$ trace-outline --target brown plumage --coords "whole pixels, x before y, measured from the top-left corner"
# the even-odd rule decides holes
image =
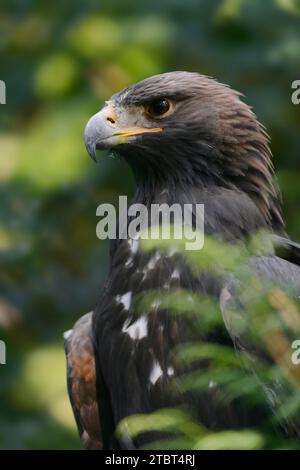
[[[67,360],[68,378],[68,387],[76,420],[82,441],[84,449],[102,449],[102,441],[99,414],[96,393],[96,376],[95,359],[92,338],[92,313],[88,313],[78,320],[71,331],[65,333],[65,348]]]
[[[277,236],[278,243],[285,248],[281,255],[296,265],[275,255],[255,260],[253,269],[263,274],[264,279],[287,279],[300,291],[300,247],[283,237],[285,232],[281,212],[281,198],[273,179],[274,174],[268,136],[248,106],[240,100],[240,94],[210,78],[195,73],[174,72],[151,77],[114,95],[101,111],[91,118],[85,130],[85,141],[88,152],[95,159],[96,149],[111,149],[127,161],[135,176],[137,188],[132,203],[142,203],[148,207],[154,203],[205,204],[205,235],[212,235],[230,242],[242,241],[257,230],[264,229]],[[100,411],[102,434],[90,431],[89,419],[83,411],[86,402],[90,404],[89,412],[95,413],[95,383],[90,384],[92,357],[90,332],[82,328],[78,345],[74,339],[67,349],[69,374],[76,382],[70,384],[69,390],[79,428],[103,442],[104,448],[137,448],[155,441],[159,436],[149,434],[136,438],[133,444],[129,438],[118,442],[114,434],[115,427],[122,418],[137,413],[148,413],[161,407],[182,405],[193,407],[197,419],[209,429],[235,428],[260,424],[258,415],[242,416],[238,408],[219,399],[222,391],[208,390],[204,393],[174,397],[170,392],[170,384],[187,371],[175,361],[173,349],[185,341],[198,340],[184,318],[174,317],[170,311],[160,305],[159,292],[167,292],[174,287],[209,296],[219,304],[227,325],[227,305],[234,297],[227,279],[216,277],[202,269],[194,273],[180,254],[167,254],[159,249],[145,254],[132,240],[119,239],[112,242],[109,274],[92,318],[92,337],[95,353],[97,405]],[[157,298],[140,319],[135,304],[135,298],[157,290]],[[212,340],[221,344],[225,339],[216,331]],[[87,347],[89,359],[85,360],[86,355],[82,348]],[[235,335],[231,330],[224,341]],[[84,341],[86,333],[89,339]]]

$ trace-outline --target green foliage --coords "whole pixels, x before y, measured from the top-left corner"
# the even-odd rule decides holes
[[[284,10],[293,15],[300,16],[300,4],[299,0],[276,0],[276,2],[280,8],[281,7]]]
[[[35,86],[37,93],[42,97],[50,99],[59,96],[64,96],[70,93],[79,75],[79,63],[67,55],[56,54],[47,58],[37,69],[35,79]],[[59,80],[53,80],[53,77],[59,77]]]
[[[259,428],[241,429],[224,427],[213,432],[195,422],[193,414],[198,412],[191,407],[188,411],[187,406],[159,410],[151,414],[130,416],[121,421],[117,430],[118,436],[135,438],[146,432],[163,432],[166,437],[152,443],[150,448],[177,449],[271,449],[282,448],[299,449],[298,439],[278,433],[279,426],[292,430],[291,422],[300,423],[299,391],[300,387],[299,366],[292,361],[293,350],[292,343],[300,338],[300,310],[293,292],[283,291],[277,286],[260,278],[251,266],[251,259],[258,251],[262,254],[272,253],[272,238],[262,233],[252,237],[246,248],[235,246],[207,237],[201,253],[181,251],[195,271],[205,271],[215,275],[223,275],[230,268],[231,275],[238,277],[238,288],[231,290],[229,302],[221,307],[218,300],[174,288],[168,294],[156,291],[140,298],[141,311],[152,311],[149,307],[155,298],[159,299],[161,311],[165,308],[177,318],[182,317],[190,329],[194,341],[182,344],[172,351],[179,376],[163,384],[179,402],[181,394],[205,394],[210,390],[210,396],[206,398],[208,407],[218,403],[220,407],[237,407],[244,416],[253,416],[267,408],[267,413],[262,414]],[[158,240],[146,243],[146,247],[153,249],[155,245],[162,247]],[[223,340],[222,344],[211,339],[216,331]],[[217,262],[223,271],[214,268]],[[163,246],[168,251],[168,241]]]
[[[15,2],[2,0],[0,18],[1,79],[7,83],[7,104],[0,107],[0,265],[0,338],[7,342],[7,365],[0,367],[0,448],[80,448],[73,420],[65,415],[68,409],[64,380],[62,331],[69,328],[76,319],[94,307],[107,265],[107,245],[95,238],[96,208],[100,202],[114,202],[118,194],[133,194],[132,176],[124,163],[100,155],[97,167],[86,155],[82,135],[88,117],[98,110],[110,95],[133,82],[154,73],[183,69],[199,71],[215,77],[243,92],[271,134],[276,167],[283,192],[288,230],[296,239],[300,239],[299,218],[299,108],[291,104],[291,81],[299,78],[299,2],[295,0],[268,0],[264,2],[248,0],[188,1],[151,2],[130,0],[70,2],[29,1]],[[194,316],[201,301],[212,315],[209,321],[197,320],[206,329],[218,323],[215,307],[209,299],[196,299],[189,304],[188,315]],[[177,315],[185,308],[185,293],[172,293],[165,301],[177,305]],[[263,438],[255,434],[241,434],[240,445],[249,437],[247,446],[260,447]],[[211,350],[195,350],[197,345],[190,345],[186,355],[218,353]],[[225,258],[238,263],[248,254],[230,253]],[[186,436],[191,445],[211,447],[210,435],[200,444]],[[213,445],[226,448],[227,437],[221,434]],[[199,262],[206,263],[205,254],[199,254]],[[291,402],[290,407],[293,413],[297,402]],[[218,256],[220,247],[212,242]],[[219,351],[231,363],[227,353]]]

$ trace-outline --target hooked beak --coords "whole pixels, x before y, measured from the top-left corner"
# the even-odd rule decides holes
[[[101,149],[112,148],[115,146],[129,142],[132,137],[143,134],[158,132],[162,132],[161,128],[128,127],[123,128],[118,125],[118,119],[112,103],[108,102],[105,107],[101,109],[98,113],[91,117],[86,126],[84,134],[84,140],[87,151],[94,161],[96,161],[96,149]]]

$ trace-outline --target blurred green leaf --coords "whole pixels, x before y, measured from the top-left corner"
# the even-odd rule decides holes
[[[67,95],[71,91],[79,76],[79,66],[77,62],[68,55],[60,54],[56,54],[48,58],[40,64],[36,71],[35,82],[36,91],[41,97],[50,99],[59,96]]]
[[[84,57],[90,58],[113,53],[122,45],[122,31],[119,22],[117,22],[112,18],[101,16],[87,16],[77,21],[67,32],[67,41],[75,51]]]
[[[195,445],[192,449],[203,450],[257,450],[262,448],[264,443],[263,437],[260,433],[252,431],[242,430],[244,431],[228,431],[218,432],[204,437],[200,439]]]
[[[300,16],[300,1],[298,0],[275,0],[275,1],[279,7],[288,12],[294,15]]]

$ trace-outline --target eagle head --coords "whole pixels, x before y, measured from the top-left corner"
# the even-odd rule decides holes
[[[268,135],[248,105],[241,101],[239,93],[211,78],[197,73],[185,72],[171,72],[151,77],[131,86],[112,96],[102,109],[89,120],[85,130],[85,142],[88,153],[95,159],[96,149],[112,149],[127,160],[132,169],[137,181],[154,186],[183,186],[206,187],[211,184],[229,189],[236,189],[245,193],[255,202],[264,218],[275,228],[282,228],[280,195],[273,183],[273,167]]]

